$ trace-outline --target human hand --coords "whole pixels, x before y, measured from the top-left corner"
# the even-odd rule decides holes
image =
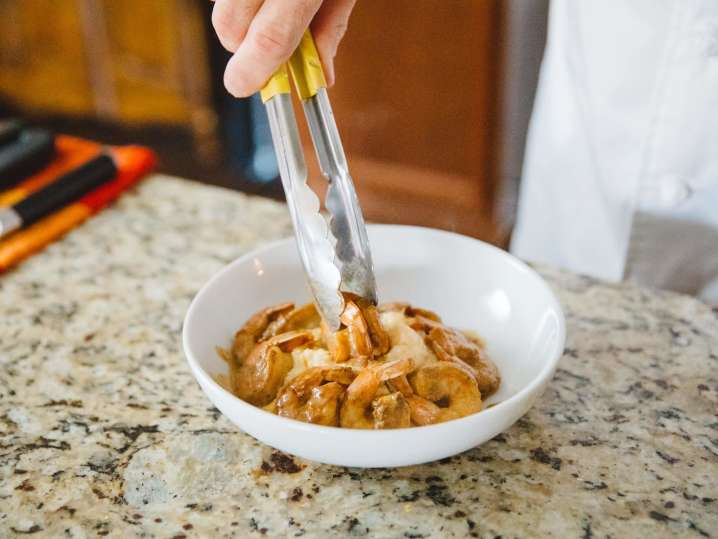
[[[310,24],[315,43],[321,58],[328,84],[332,85],[334,81],[334,71],[333,60],[340,42],[346,30],[350,14],[356,0],[215,0],[212,16],[212,23],[222,45],[233,54],[226,67],[224,75],[224,86],[234,97],[246,97],[260,90],[276,69],[289,58],[298,45],[303,33]]]

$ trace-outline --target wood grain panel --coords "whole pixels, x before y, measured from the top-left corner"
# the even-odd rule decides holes
[[[378,161],[355,156],[349,163],[366,221],[419,225],[444,229],[474,236],[494,244],[499,240],[491,214],[475,204],[480,197],[479,185],[470,177],[393,163]],[[327,183],[321,176],[315,159],[308,159],[309,185],[324,199]],[[411,188],[406,188],[406,179],[411,180]]]
[[[45,0],[3,0],[0,5],[0,92],[27,107],[38,111],[89,114],[93,109],[92,91],[87,77],[83,44],[81,21],[74,2],[49,2]]]
[[[148,117],[152,120],[181,123],[189,120],[189,111],[182,92],[181,81],[181,60],[179,56],[179,46],[176,29],[177,25],[176,18],[177,3],[164,0],[103,0],[110,50],[110,61],[115,80],[119,116],[128,121],[147,121]]]
[[[494,213],[495,138],[498,124],[500,5],[494,0],[393,0],[389,2],[358,1],[336,61],[336,84],[329,92],[367,220],[419,224],[459,231],[493,241],[497,240]],[[311,184],[320,191],[324,184],[310,158]],[[305,146],[310,147],[309,138],[304,133]]]
[[[476,176],[485,174],[494,119],[494,74],[497,10],[495,2],[488,0],[393,0],[389,2],[358,2],[347,33],[336,60],[337,82],[331,93],[338,120],[346,134],[346,143],[349,150],[374,159],[393,161],[456,173]]]

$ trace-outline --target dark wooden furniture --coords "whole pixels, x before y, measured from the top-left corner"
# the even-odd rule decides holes
[[[336,61],[337,83],[330,93],[365,213],[369,220],[419,224],[450,229],[497,242],[494,211],[497,189],[498,141],[501,52],[500,33],[502,14],[498,0],[394,0],[387,2],[360,0],[357,5]],[[0,95],[28,113],[92,118],[123,126],[162,125],[184,129],[192,134],[195,162],[209,164],[222,162],[218,123],[223,117],[222,101],[213,98],[212,86],[218,87],[223,66],[214,65],[209,56],[215,38],[208,21],[209,4],[204,0],[5,0],[0,3]],[[323,188],[314,161],[310,159],[313,186]],[[214,172],[195,174],[211,181]],[[158,147],[167,142],[158,138]]]

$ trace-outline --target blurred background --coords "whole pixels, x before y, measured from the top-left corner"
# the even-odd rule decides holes
[[[453,230],[503,245],[508,241],[514,214],[524,144],[544,43],[548,0],[394,0],[387,2],[359,0],[336,61],[337,82],[330,95],[367,220],[425,225]],[[28,122],[107,143],[150,145],[159,155],[161,172],[275,198],[282,198],[265,112],[258,98],[235,100],[222,88],[222,75],[228,55],[219,45],[210,23],[211,3],[206,0],[0,0],[0,117],[21,116]],[[324,184],[311,157],[311,183],[321,190]],[[305,131],[307,152],[314,154]]]

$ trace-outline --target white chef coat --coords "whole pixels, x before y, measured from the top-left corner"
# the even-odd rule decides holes
[[[550,9],[548,36],[526,150],[518,214],[511,249],[518,256],[610,280],[626,279],[698,295],[718,305],[718,0],[553,0]]]

